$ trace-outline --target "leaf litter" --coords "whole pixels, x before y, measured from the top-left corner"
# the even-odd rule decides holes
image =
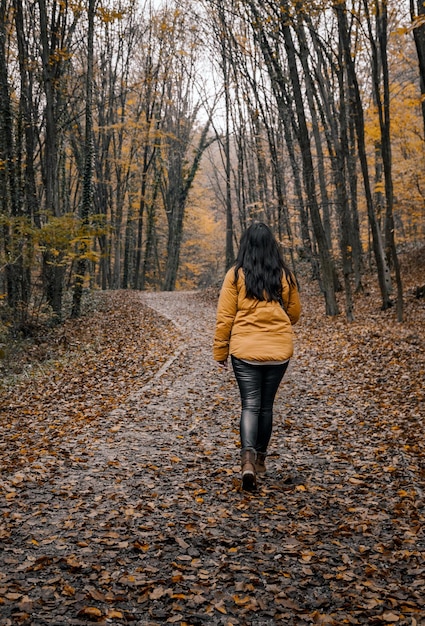
[[[425,583],[423,394],[425,389],[424,302],[407,292],[407,320],[397,325],[394,311],[371,312],[377,294],[357,296],[355,322],[348,324],[341,316],[330,320],[321,315],[322,297],[310,286],[302,289],[304,314],[296,330],[296,353],[277,397],[267,476],[253,495],[240,490],[239,474],[239,398],[232,371],[221,372],[210,358],[217,292],[132,293],[116,292],[101,294],[102,306],[78,324],[67,322],[60,332],[65,336],[52,360],[3,385],[1,402],[0,565],[0,622],[1,626],[59,624],[206,624],[227,625],[379,624],[425,625]]]

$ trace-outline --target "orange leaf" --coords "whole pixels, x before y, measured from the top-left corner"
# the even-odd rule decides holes
[[[223,600],[221,600],[221,601],[215,604],[214,603],[214,608],[218,611],[223,614],[227,614],[227,613]]]
[[[107,612],[107,619],[115,618],[119,619],[123,619],[124,618],[124,614],[120,611],[113,609]]]
[[[102,613],[98,608],[94,607],[84,607],[79,611],[79,615],[84,615],[94,617],[102,617]]]
[[[250,602],[251,600],[249,596],[241,597],[237,596],[239,595],[234,595],[233,598],[234,602],[239,606],[241,606]]]
[[[75,595],[75,588],[68,584],[63,585],[62,594],[67,596],[71,596]]]
[[[138,541],[136,541],[133,545],[136,550],[139,550],[143,552],[147,552],[148,551],[150,547],[149,544],[142,544]]]

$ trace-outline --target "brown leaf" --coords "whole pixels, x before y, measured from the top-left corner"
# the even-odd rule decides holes
[[[149,596],[151,600],[155,600],[159,599],[165,595],[166,595],[167,591],[165,588],[161,587],[158,587],[153,590],[153,591],[149,593]]]
[[[101,610],[96,607],[92,607],[86,606],[88,607],[84,607],[77,613],[82,616],[93,617],[102,617],[103,614],[102,614]]]
[[[221,600],[213,605],[216,610],[221,613],[227,615],[227,611],[223,600]]]
[[[95,589],[90,589],[89,592],[90,597],[94,600],[101,602],[104,602],[105,600],[105,595],[97,590]]]
[[[176,541],[182,549],[186,550],[187,549],[190,547],[190,544],[189,544],[181,538],[180,537],[176,537],[175,539]]]
[[[68,584],[64,584],[62,588],[62,594],[66,596],[74,596],[76,591],[74,587],[73,586]]]
[[[382,621],[383,621],[387,623],[395,623],[399,621],[401,616],[396,614],[388,611],[383,613],[381,617]]]
[[[111,619],[124,619],[124,613],[118,610],[112,609],[111,610],[110,609],[106,615],[106,618],[110,620]]]

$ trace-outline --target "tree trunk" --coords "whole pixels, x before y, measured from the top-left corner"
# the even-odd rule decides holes
[[[135,216],[132,204],[132,199],[133,195],[130,191],[129,198],[128,209],[125,230],[125,234],[124,255],[123,268],[122,289],[129,289],[131,282],[131,275],[133,267],[135,246],[135,239],[134,222]]]
[[[13,313],[13,321],[15,325],[25,323],[30,290],[29,273],[24,261],[24,241],[16,220],[22,215],[18,181],[17,164],[17,156],[15,150],[13,115],[8,77],[6,48],[7,8],[6,0],[1,0],[0,5],[0,160],[2,164],[0,176],[0,191],[1,195],[0,208],[0,214],[6,217],[3,228],[4,240],[4,249],[7,262],[5,268],[7,296],[8,303]]]
[[[361,292],[363,289],[362,282],[363,260],[363,252],[362,243],[360,237],[360,224],[358,206],[358,186],[357,163],[355,133],[355,129],[351,113],[352,109],[352,102],[350,98],[348,101],[347,122],[348,128],[347,135],[346,152],[347,172],[349,184],[349,205],[353,227],[353,264],[355,287],[356,292]]]
[[[177,150],[173,158],[177,160],[174,163],[174,188],[169,189],[168,198],[168,202],[166,205],[169,228],[167,243],[167,255],[165,273],[163,288],[166,291],[173,291],[176,284],[183,230],[183,221],[187,198],[197,171],[199,167],[202,155],[205,150],[216,138],[208,140],[207,137],[210,125],[210,120],[208,120],[204,127],[190,168],[188,174],[184,177],[183,170],[183,154]]]
[[[387,246],[393,262],[396,277],[397,291],[397,317],[399,322],[403,322],[403,292],[400,268],[396,247],[395,238],[395,231],[393,207],[394,201],[392,170],[391,134],[390,129],[390,94],[388,60],[387,51],[387,31],[388,25],[387,4],[387,0],[376,0],[377,16],[377,28],[382,69],[383,95],[383,101],[382,114],[380,116],[382,143],[382,153],[385,183],[386,213],[385,229]]]
[[[308,178],[305,167],[309,168],[308,160],[312,166],[311,153],[299,79],[297,71],[292,39],[288,25],[285,25],[292,44],[292,63],[290,63],[291,82],[294,92],[297,88],[297,95],[292,102],[287,89],[287,78],[283,73],[277,56],[273,51],[270,46],[265,33],[260,29],[254,28],[254,35],[258,42],[264,58],[277,103],[280,120],[284,130],[284,134],[294,178],[294,183],[300,216],[301,232],[303,247],[302,253],[312,264],[314,277],[317,278],[318,270],[309,232],[308,214],[305,208],[300,175],[300,170],[295,152],[293,133],[295,132],[301,149],[303,167],[302,174],[306,193],[310,208],[310,217],[314,214],[313,231],[321,228],[323,237],[317,236],[322,240],[327,240],[320,218],[313,180],[313,208],[308,195],[311,191],[312,183]],[[327,310],[335,312],[337,308],[333,283],[330,290],[324,287],[327,282],[329,272],[334,275],[333,262],[328,263],[329,251],[326,244],[325,249],[321,248],[324,254],[323,265],[323,289],[325,296]],[[257,23],[261,23],[260,17],[254,3],[248,1]],[[301,135],[300,124],[303,125],[303,145],[301,144]],[[304,154],[303,146],[307,139],[307,153]],[[294,107],[297,113],[298,123],[295,118]]]
[[[316,148],[317,158],[317,166],[319,182],[319,186],[322,202],[323,227],[329,252],[331,255],[332,247],[332,239],[329,204],[330,204],[326,181],[322,140],[319,127],[318,114],[316,109],[317,91],[312,79],[311,72],[308,61],[309,51],[303,24],[300,22],[295,28],[300,48],[299,54],[303,69],[306,86],[306,93],[310,111],[311,125]],[[345,282],[346,288],[345,293],[347,300],[347,315],[352,316],[352,303],[350,283],[349,278],[345,274]],[[335,265],[333,263],[333,279],[335,291],[341,288]],[[304,18],[302,7],[298,4],[298,19]],[[345,264],[343,260],[345,271],[351,268],[351,263]],[[347,255],[348,248],[350,247],[346,245],[344,255]],[[325,122],[323,114],[322,115],[322,121]],[[345,237],[350,236],[347,231]],[[326,132],[326,125],[324,122],[325,130]]]
[[[144,290],[149,281],[155,285],[161,284],[162,280],[162,274],[158,256],[158,241],[156,229],[156,212],[157,200],[159,193],[161,181],[161,171],[156,167],[155,175],[152,184],[153,187],[152,196],[146,211],[146,234],[145,251],[142,271],[140,279],[140,289]]]
[[[24,183],[27,214],[34,222],[37,227],[41,227],[39,202],[37,194],[35,167],[36,139],[36,124],[34,112],[33,93],[33,79],[32,74],[28,69],[28,48],[25,35],[23,15],[22,0],[14,0],[15,16],[15,23],[19,55],[18,53],[21,82],[21,96],[20,101],[24,122],[25,144],[25,174]]]
[[[154,160],[157,148],[153,148],[152,152],[149,156],[149,149],[148,139],[146,136],[146,143],[144,147],[143,153],[140,200],[137,221],[137,237],[136,244],[135,265],[133,281],[133,287],[137,289],[144,289],[144,279],[142,269],[143,247],[143,233],[145,212],[149,210],[147,199],[148,179],[148,173]]]
[[[387,309],[391,304],[391,277],[384,251],[381,232],[377,220],[372,197],[369,175],[365,142],[365,130],[363,109],[358,82],[351,50],[348,32],[347,11],[345,0],[334,4],[334,9],[337,15],[338,25],[347,73],[353,106],[353,114],[355,122],[358,151],[362,173],[370,226],[372,234],[372,241],[382,299],[382,308]]]
[[[219,13],[219,19],[220,31],[218,35],[221,55],[220,62],[224,85],[225,105],[225,135],[224,142],[226,189],[225,204],[226,226],[225,265],[226,270],[232,266],[235,260],[233,242],[233,220],[231,190],[231,166],[230,143],[230,109],[231,105],[230,96],[230,72],[228,54],[229,37],[226,31],[226,24],[222,5],[220,4],[218,9]]]
[[[89,247],[87,231],[92,210],[92,189],[94,149],[92,131],[93,127],[92,110],[93,58],[94,46],[94,21],[96,0],[89,0],[88,7],[87,63],[86,88],[85,123],[84,173],[82,186],[83,190],[81,208],[81,217],[82,231],[80,237],[79,247],[74,287],[72,310],[71,317],[78,318],[81,313],[81,302],[85,276],[87,265],[87,254]]]
[[[320,133],[317,113],[315,101],[315,94],[316,90],[314,86],[308,61],[309,50],[304,29],[302,23],[295,24],[295,30],[299,44],[299,55],[304,73],[306,88],[306,94],[310,112],[312,129],[317,155],[317,168],[322,208],[323,224],[327,241],[328,250],[332,250],[332,239],[329,210],[329,199],[325,175],[324,158],[322,146],[322,139]],[[303,14],[301,6],[298,6],[298,17],[300,21]]]
[[[421,0],[417,0],[417,5],[415,10],[415,0],[410,0],[410,9],[411,19],[413,26],[413,34],[418,58],[420,78],[420,86],[422,98],[421,103],[424,128],[424,137],[425,135],[425,3]]]
[[[339,312],[335,294],[334,281],[335,268],[328,246],[326,236],[321,219],[317,199],[315,185],[315,176],[308,130],[299,76],[297,67],[295,50],[290,29],[288,22],[289,8],[286,0],[282,2],[281,19],[281,29],[284,39],[285,48],[287,55],[290,78],[294,94],[295,105],[297,113],[300,147],[302,156],[304,185],[309,204],[311,220],[318,247],[322,276],[322,287],[324,292],[326,308],[326,314],[333,316]]]
[[[59,203],[58,139],[58,132],[56,116],[55,93],[56,87],[55,78],[53,74],[54,66],[51,62],[51,53],[55,51],[51,49],[49,42],[49,30],[47,16],[46,0],[38,0],[40,20],[41,56],[42,60],[44,93],[45,101],[45,132],[44,151],[42,161],[42,173],[44,184],[46,213],[50,216],[61,216],[61,210]],[[57,318],[61,319],[64,270],[62,254],[57,255],[56,251],[51,251],[48,247],[43,254],[43,268],[42,272],[45,295]]]
[[[347,272],[354,275],[356,290],[361,288],[362,249],[361,245],[359,221],[357,209],[357,185],[356,160],[354,146],[350,144],[351,103],[347,93],[342,48],[339,40],[335,62],[332,54],[325,55],[322,42],[313,24],[310,16],[304,12],[303,16],[308,26],[312,41],[318,60],[314,73],[315,81],[320,99],[319,109],[328,145],[328,151],[330,156],[333,179],[337,200],[337,206],[340,228],[339,240],[343,264],[344,279],[346,283],[346,309],[348,318],[352,317],[352,301],[351,294],[347,292]],[[334,75],[338,82],[338,95],[334,93],[328,79],[328,75]],[[341,228],[345,229],[342,236]]]

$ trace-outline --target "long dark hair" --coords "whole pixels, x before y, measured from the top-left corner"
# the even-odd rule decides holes
[[[242,235],[239,249],[235,264],[235,282],[237,282],[239,271],[242,267],[245,277],[245,285],[248,298],[278,302],[282,302],[282,278],[284,273],[291,286],[295,284],[292,274],[284,262],[277,242],[271,230],[265,223],[255,222],[248,227]]]

